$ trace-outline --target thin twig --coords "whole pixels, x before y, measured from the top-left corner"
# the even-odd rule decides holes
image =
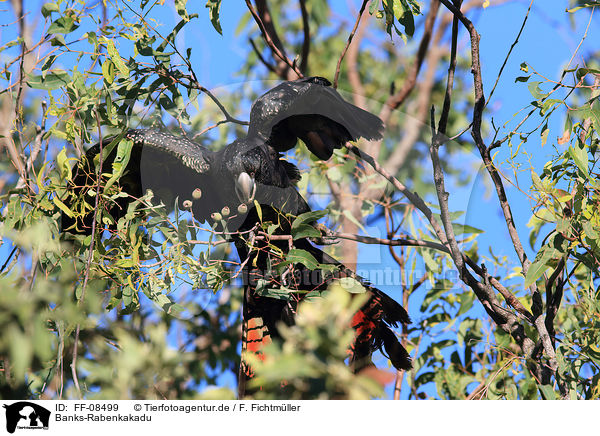
[[[0,273],[2,273],[9,263],[14,253],[17,251],[18,247],[19,246],[15,245],[9,254],[5,262],[0,269]]]
[[[347,40],[347,42],[338,60],[334,77],[333,86],[335,88],[337,88],[340,70],[342,61],[352,41],[360,23],[361,18],[369,0],[363,0],[363,1],[353,28]]]
[[[446,90],[441,114],[438,126],[438,135],[435,136],[436,140],[431,142],[436,146],[440,146],[441,142],[437,145],[436,142],[441,140],[443,135],[446,135],[447,122],[448,120],[450,109],[454,78],[457,62],[456,58],[457,50],[458,28],[458,18],[454,16],[452,25],[450,58],[448,70]],[[462,0],[455,0],[455,3],[460,7]]]
[[[448,117],[450,109],[456,59],[458,27],[458,18],[455,16],[453,20],[452,31],[451,54],[448,71],[447,84],[442,114],[439,123],[438,131],[436,133],[435,124],[435,111],[433,105],[431,108],[431,123],[432,137],[430,149],[430,153],[432,161],[434,181],[435,186],[441,213],[441,218],[449,245],[453,259],[460,274],[464,271],[464,262],[457,243],[450,215],[448,203],[449,194],[445,189],[443,170],[440,163],[438,151],[443,142],[443,137],[445,134]],[[457,0],[459,5],[462,0]]]
[[[480,152],[483,161],[496,189],[506,223],[513,245],[521,263],[523,274],[526,275],[531,264],[526,255],[516,228],[510,205],[500,176],[492,161],[489,148],[485,146],[481,131],[483,111],[485,107],[485,101],[479,53],[479,45],[480,37],[473,25],[456,6],[448,0],[440,0],[461,22],[469,32],[471,43],[471,69],[473,77],[475,100],[473,110],[473,126],[471,131],[473,139]],[[539,336],[543,348],[549,359],[549,368],[555,376],[563,398],[569,395],[568,385],[558,376],[558,364],[553,344],[541,314],[534,319],[534,324]],[[529,289],[534,297],[540,295],[534,282]],[[536,364],[542,373],[546,372],[546,366],[537,359]],[[535,346],[530,351],[524,350],[527,357],[531,357],[536,348]],[[522,329],[521,325],[517,323],[510,323],[514,326],[518,325]],[[548,377],[543,376],[546,383]],[[534,309],[534,313],[539,312]],[[498,323],[496,319],[493,320]]]
[[[559,276],[563,274],[565,266],[565,259],[563,256],[560,260],[556,268],[546,282],[546,311],[545,324],[553,344],[554,344],[554,337],[555,333],[554,326],[554,320],[560,306],[563,294],[564,282],[563,280],[557,280]],[[551,289],[555,287],[554,291]]]
[[[270,63],[265,59],[252,38],[249,38],[249,41],[254,51],[261,62],[262,64],[266,66],[268,70],[274,73],[277,73],[276,67]]]
[[[308,61],[310,50],[310,28],[309,17],[308,12],[306,8],[306,0],[299,0],[299,4],[301,12],[302,17],[303,29],[303,42],[301,54],[300,67],[300,71],[304,74],[308,71]]]
[[[190,88],[196,89],[206,94],[218,107],[225,117],[228,122],[230,122],[242,125],[249,125],[249,121],[244,121],[237,119],[229,114],[229,113],[218,99],[214,96],[210,90],[199,84],[194,75],[182,75],[181,77],[189,82],[184,84],[180,78],[176,77],[169,71],[161,65],[159,65],[156,71],[160,76],[170,78],[174,82]]]
[[[99,160],[97,172],[97,181],[95,199],[94,212],[92,221],[90,245],[82,287],[81,296],[78,301],[78,306],[81,306],[85,298],[85,294],[94,253],[94,249],[96,230],[97,218],[100,213],[98,206],[99,206],[99,201],[101,185],[103,160],[103,142],[100,119],[96,109],[95,114],[97,123],[99,139]],[[76,389],[80,398],[82,398],[82,395],[78,379],[76,367],[78,352],[78,346],[80,331],[80,324],[78,323],[76,327],[71,367],[73,379]]]
[[[380,114],[380,118],[386,123],[389,118],[391,111],[400,107],[411,93],[415,86],[417,81],[417,77],[420,71],[428,49],[435,21],[440,4],[438,0],[433,0],[425,20],[424,30],[415,59],[401,89],[396,93],[388,98],[383,107]]]
[[[448,253],[448,248],[441,244],[432,241],[416,240],[400,234],[401,238],[388,239],[345,233],[332,233],[331,237],[336,238],[350,240],[366,244],[371,244],[392,246],[409,246],[429,248],[434,249]]]
[[[263,21],[252,4],[251,0],[246,0],[246,4],[250,12],[258,26],[265,41],[270,48],[272,52],[296,73],[299,78],[303,77],[302,73],[295,64],[290,61],[287,57],[277,46],[274,41],[272,37],[267,30]]]
[[[523,21],[520,29],[515,40],[512,44],[506,56],[497,76],[496,80],[488,97],[486,103],[486,107],[489,102],[499,82],[501,76],[511,54],[514,48],[518,43],[527,21],[534,0],[531,0],[527,11]]]

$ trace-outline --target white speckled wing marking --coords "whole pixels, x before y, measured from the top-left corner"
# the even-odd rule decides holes
[[[125,137],[140,145],[147,146],[166,152],[180,159],[183,164],[201,174],[206,173],[210,168],[210,164],[207,157],[211,153],[207,149],[183,136],[177,136],[155,130],[143,130],[140,129],[128,131]]]

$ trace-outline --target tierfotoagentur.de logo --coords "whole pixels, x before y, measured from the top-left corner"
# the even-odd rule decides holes
[[[50,416],[51,412],[45,408],[32,402],[21,401],[8,405],[4,405],[6,418],[6,430],[10,433],[14,433],[16,429],[25,429],[29,430],[38,429],[48,429]]]

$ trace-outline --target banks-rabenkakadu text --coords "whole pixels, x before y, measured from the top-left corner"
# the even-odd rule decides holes
[[[290,403],[280,404],[248,403],[214,404],[180,405],[172,404],[160,404],[144,403],[144,412],[181,412],[185,413],[206,412],[294,412],[299,412],[302,405],[295,405]]]
[[[139,415],[127,414],[115,414],[111,415],[105,414],[95,414],[91,413],[85,414],[62,414],[56,413],[53,419],[57,422],[150,422],[153,418],[149,415],[143,414]]]

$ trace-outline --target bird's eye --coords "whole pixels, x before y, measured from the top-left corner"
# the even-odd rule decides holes
[[[253,170],[251,173],[250,171],[250,175],[253,179],[255,177],[255,173]]]

